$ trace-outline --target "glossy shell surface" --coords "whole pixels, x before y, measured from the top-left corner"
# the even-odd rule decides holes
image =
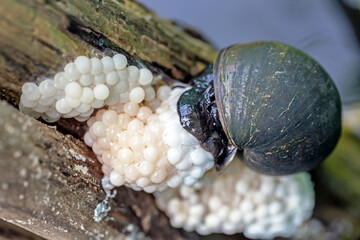
[[[335,146],[338,140],[341,130],[341,106],[339,94],[331,78],[317,62],[299,50],[281,43],[267,42],[235,45],[225,49],[220,52],[214,65],[214,84],[216,103],[219,113],[221,124],[230,142],[238,148],[238,153],[243,162],[251,168],[262,173],[276,175],[284,175],[309,170],[325,159]]]

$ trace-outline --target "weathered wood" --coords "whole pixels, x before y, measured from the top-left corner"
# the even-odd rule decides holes
[[[0,108],[0,218],[47,239],[122,239],[129,235],[141,237],[145,234],[155,239],[179,239],[190,236],[170,227],[168,220],[156,207],[151,195],[141,192],[135,192],[126,188],[120,188],[116,198],[110,201],[112,210],[107,218],[101,223],[94,222],[92,218],[94,209],[105,197],[100,181],[102,176],[100,165],[91,151],[80,139],[85,131],[85,125],[72,120],[62,120],[55,124],[47,125],[23,115],[16,109],[2,102]],[[81,54],[92,56],[99,51],[116,51],[125,54],[130,60],[131,64],[147,66],[165,81],[171,81],[174,77],[184,82],[203,69],[214,57],[215,53],[212,47],[204,42],[185,33],[171,22],[159,19],[154,14],[135,2],[127,0],[119,1],[72,0],[68,1],[14,0],[1,0],[0,8],[0,98],[16,106],[19,101],[22,83],[30,81],[38,81],[46,77],[51,77],[64,66],[66,62]]]
[[[11,239],[12,240],[43,240],[44,238],[38,236],[24,229],[10,223],[4,221],[0,219],[0,240],[7,240]]]
[[[105,197],[100,180],[102,176],[99,163],[85,144],[69,135],[66,136],[58,132],[55,128],[49,127],[21,113],[13,107],[2,101],[0,105],[0,171],[0,218],[38,235],[50,239],[119,239],[130,234],[145,234],[156,239],[182,239],[181,233],[170,227],[167,219],[155,206],[152,196],[143,192],[135,192],[125,188],[118,189],[118,196],[110,202],[112,210],[107,218],[100,223],[93,222],[93,213],[95,208]]]

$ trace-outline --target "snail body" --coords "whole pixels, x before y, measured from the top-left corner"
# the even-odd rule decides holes
[[[212,123],[220,122],[229,144],[223,144],[223,149],[231,145],[237,149],[238,156],[247,166],[260,173],[275,175],[283,175],[310,170],[326,158],[335,146],[340,135],[341,129],[341,104],[339,94],[331,78],[316,61],[301,51],[281,43],[269,42],[261,42],[241,45],[234,45],[220,51],[214,63],[212,81],[207,78],[207,91],[213,88],[215,105],[218,112],[216,114],[217,118]],[[216,164],[221,170],[229,159]],[[182,117],[181,107],[184,102],[179,101],[179,112]],[[194,87],[204,89],[204,84],[198,84]],[[198,97],[199,101],[193,104],[201,105],[202,100]],[[209,115],[203,108],[201,113]],[[182,121],[184,128],[186,124]]]

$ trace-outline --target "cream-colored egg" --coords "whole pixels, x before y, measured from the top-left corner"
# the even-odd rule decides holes
[[[117,159],[120,163],[125,164],[129,164],[133,162],[134,160],[134,155],[133,151],[128,148],[122,148],[118,151],[117,155]]]
[[[102,116],[102,120],[105,124],[109,126],[110,125],[114,124],[118,122],[118,114],[113,110],[107,110]]]
[[[137,132],[142,132],[144,126],[143,122],[139,120],[136,118],[132,120],[128,123],[127,129],[130,131]]]
[[[132,117],[136,116],[139,110],[139,105],[136,103],[132,102],[129,102],[124,105],[124,112],[128,114]]]
[[[94,123],[91,127],[91,129],[94,135],[98,138],[105,137],[106,135],[106,127],[104,123],[100,121],[98,121]]]

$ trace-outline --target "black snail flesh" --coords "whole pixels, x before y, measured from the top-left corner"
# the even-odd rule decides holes
[[[341,104],[339,94],[332,80],[320,65],[313,59],[299,50],[281,43],[271,42],[260,42],[240,45],[234,45],[220,51],[213,66],[209,66],[199,77],[193,80],[194,87],[183,94],[178,103],[178,109],[182,126],[201,141],[203,147],[212,153],[216,159],[216,166],[218,170],[222,170],[236,153],[247,166],[260,173],[275,175],[283,175],[310,170],[326,158],[336,145],[341,131]]]

